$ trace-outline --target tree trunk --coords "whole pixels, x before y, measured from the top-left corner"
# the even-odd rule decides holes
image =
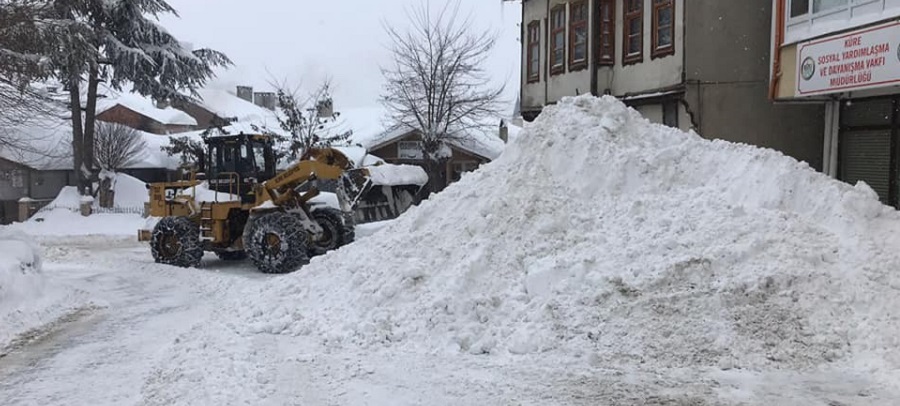
[[[96,116],[96,109],[98,86],[99,84],[98,71],[96,67],[91,67],[89,73],[88,81],[87,98],[85,112],[85,120],[83,154],[83,161],[88,172],[91,176],[87,183],[89,189],[89,193],[93,193],[92,188],[92,183],[95,165],[94,154],[94,139]]]
[[[437,193],[441,191],[445,188],[447,183],[446,176],[446,167],[447,159],[427,158],[424,161],[425,170],[429,178],[427,186],[427,190],[429,194],[433,193]]]
[[[80,98],[80,77],[76,74],[71,74],[69,80],[70,105],[72,128],[72,137],[73,167],[75,174],[75,181],[80,194],[85,195],[86,193],[82,171],[83,157],[83,131]]]
[[[114,207],[114,191],[112,185],[112,178],[108,177],[105,177],[100,179],[99,193],[100,207],[106,208],[110,208]]]

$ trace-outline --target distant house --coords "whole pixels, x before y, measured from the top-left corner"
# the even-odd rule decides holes
[[[409,127],[392,128],[387,111],[381,107],[336,109],[341,114],[332,122],[327,123],[321,128],[331,134],[350,133],[349,140],[350,144],[365,148],[368,154],[390,163],[424,166],[420,132]],[[451,139],[447,139],[446,154],[450,157],[441,178],[433,181],[438,183],[438,190],[460,179],[462,173],[474,170],[483,164],[497,158],[505,148],[505,141],[501,138],[505,134],[513,138],[518,134],[520,128],[504,122],[504,126],[493,127],[489,125],[479,130],[472,130]],[[501,124],[498,116],[496,124]]]
[[[0,145],[0,223],[5,224],[18,219],[18,201],[24,197],[35,201],[34,206],[40,207],[56,197],[64,186],[74,186],[76,181],[73,167],[71,145],[72,128],[68,120],[51,116],[33,120],[14,127],[0,128],[4,136],[17,140],[22,144],[15,147],[8,145]],[[168,144],[168,137],[139,131],[138,133],[147,144],[147,150],[136,162],[121,171],[147,182],[163,181],[175,179],[177,175],[178,158],[169,156],[161,151],[161,146]]]
[[[163,107],[155,105],[151,100],[134,94],[124,94],[107,99],[98,101],[97,116],[98,121],[122,124],[135,129],[149,133],[163,135],[191,131],[197,128],[197,120],[184,112],[167,106]]]
[[[0,157],[0,224],[7,224],[18,219],[18,200],[25,197],[37,200],[49,200],[54,198],[64,186],[74,185],[74,174],[72,170],[55,166],[37,168],[26,165],[4,158]]]
[[[505,145],[499,136],[499,132],[495,134],[489,132],[473,131],[448,140],[445,152],[449,158],[441,179],[431,179],[430,182],[438,182],[438,190],[460,179],[463,173],[475,170],[481,165],[491,161],[501,154]],[[421,134],[418,130],[409,128],[401,128],[386,132],[379,136],[365,141],[363,145],[370,153],[390,163],[425,166],[421,139]]]

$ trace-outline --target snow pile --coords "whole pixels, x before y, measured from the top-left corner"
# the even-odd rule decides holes
[[[86,217],[81,215],[79,208],[82,199],[99,211],[99,201],[89,196],[81,197],[76,187],[68,186],[63,188],[54,200],[43,209],[23,223],[14,223],[8,227],[33,236],[76,236],[99,235],[135,236],[138,230],[146,221],[142,216],[144,203],[149,202],[149,193],[143,181],[123,173],[111,174],[107,173],[103,176],[113,175],[114,205],[114,210],[125,210],[129,213],[112,213],[96,212]]]
[[[428,181],[428,177],[424,170],[419,166],[409,165],[399,165],[394,164],[390,165],[378,165],[366,167],[370,179],[374,185],[385,185],[389,186],[402,185],[415,185],[424,186]]]
[[[146,202],[149,202],[149,192],[146,187],[146,183],[132,176],[122,173],[101,172],[101,176],[106,177],[113,176],[114,203],[115,207],[124,208],[142,208]],[[45,206],[49,209],[65,208],[78,211],[82,197],[79,193],[77,187],[71,186],[65,186],[60,191],[56,198]],[[94,200],[94,206],[99,208],[99,201]]]
[[[78,296],[49,282],[42,271],[42,256],[40,247],[25,235],[6,229],[0,229],[0,352],[22,335],[49,323],[74,310],[81,301]]]
[[[0,303],[4,306],[16,306],[27,301],[35,292],[39,292],[43,281],[39,278],[41,267],[41,257],[39,247],[24,235],[5,231],[0,234],[0,281]]]
[[[900,259],[898,255],[900,215],[880,203],[867,185],[850,186],[831,179],[775,151],[702,138],[648,122],[613,98],[570,97],[549,108],[498,158],[409,211],[376,234],[316,259],[299,271],[241,295],[234,306],[248,332],[320,336],[325,345],[402,346],[417,350],[501,354],[560,352],[600,366],[612,363],[657,367],[782,368],[801,369],[823,365],[850,365],[867,371],[900,369],[900,317]]]
[[[80,203],[81,196],[76,186],[64,186],[60,191],[56,198],[45,206],[49,208],[67,208],[73,210],[78,210]]]
[[[122,173],[116,173],[113,180],[114,200],[115,207],[143,207],[145,203],[149,202],[149,191],[145,182],[129,175]]]

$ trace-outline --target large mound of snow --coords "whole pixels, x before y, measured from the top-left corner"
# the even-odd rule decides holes
[[[149,191],[145,182],[124,173],[117,173],[113,175],[114,205],[122,207],[142,207],[145,203],[149,202]]]
[[[20,336],[54,321],[72,311],[85,302],[84,298],[76,292],[62,288],[47,280],[42,271],[42,255],[40,247],[32,239],[25,235],[6,228],[0,228],[0,352]]]
[[[233,308],[243,314],[247,331],[318,336],[328,345],[403,346],[418,350],[500,354],[555,353],[578,357],[599,366],[612,363],[664,368],[791,369],[845,365],[869,372],[900,369],[900,273],[900,215],[880,203],[869,186],[841,184],[776,151],[708,139],[651,123],[613,98],[570,97],[549,108],[498,158],[409,211],[376,234],[324,256],[260,290],[240,296]]]

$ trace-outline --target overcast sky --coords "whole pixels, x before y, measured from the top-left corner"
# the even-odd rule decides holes
[[[175,36],[198,47],[209,47],[226,53],[235,63],[234,67],[220,73],[212,86],[231,89],[238,84],[249,84],[257,91],[272,90],[269,85],[270,79],[287,80],[310,88],[327,74],[331,76],[335,87],[335,103],[337,108],[376,106],[382,83],[379,65],[389,63],[388,42],[382,26],[382,20],[399,27],[406,26],[404,8],[421,0],[335,0],[327,1],[263,0],[168,0],[178,12],[181,18],[166,16],[160,22]],[[461,0],[463,10],[473,12],[475,29],[491,29],[499,34],[498,45],[488,67],[497,82],[506,84],[510,110],[518,91],[519,63],[518,23],[521,7],[517,2],[502,2],[498,0]],[[431,0],[434,5],[443,5],[445,0]]]

